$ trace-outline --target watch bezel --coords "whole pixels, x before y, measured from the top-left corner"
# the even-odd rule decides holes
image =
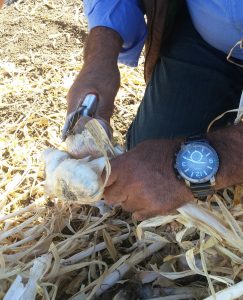
[[[205,142],[199,141],[195,141],[185,144],[182,145],[180,150],[179,151],[176,156],[176,160],[175,167],[180,176],[185,180],[190,182],[191,183],[204,183],[210,181],[216,174],[219,168],[219,157],[215,149],[206,141]],[[179,162],[180,154],[186,150],[186,148],[188,148],[195,144],[198,145],[203,145],[204,147],[208,147],[212,152],[214,155],[216,159],[213,169],[210,174],[203,178],[199,179],[193,179],[188,176],[181,170],[181,165],[180,167]]]

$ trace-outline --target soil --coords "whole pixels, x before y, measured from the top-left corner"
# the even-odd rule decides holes
[[[65,98],[69,88],[82,66],[82,60],[83,48],[87,34],[87,26],[82,7],[82,1],[77,0],[47,1],[21,0],[10,6],[5,6],[0,12],[0,21],[2,25],[0,29],[0,85],[1,107],[0,120],[7,118],[15,122],[30,109],[37,110],[46,115],[59,113],[59,122],[63,122],[65,116],[66,104]],[[134,69],[121,66],[122,86],[116,100],[116,107],[112,124],[117,132],[118,141],[122,142],[127,129],[135,114],[144,89],[142,64],[140,67]]]

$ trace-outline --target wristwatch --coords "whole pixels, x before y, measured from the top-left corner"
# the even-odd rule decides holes
[[[215,176],[218,170],[219,166],[219,158],[217,153],[213,147],[209,144],[208,140],[204,139],[196,138],[188,138],[181,146],[181,148],[177,154],[176,152],[176,157],[175,168],[177,172],[178,177],[184,179],[185,183],[191,190],[195,198],[201,199],[205,199],[208,195],[212,195],[214,192],[215,180]]]

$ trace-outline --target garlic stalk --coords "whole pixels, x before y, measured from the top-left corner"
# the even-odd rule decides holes
[[[45,273],[50,263],[52,258],[52,254],[45,254],[40,257],[35,259],[33,265],[33,266],[30,271],[30,276],[26,285],[23,284],[24,279],[22,275],[18,275],[5,296],[2,300],[16,300],[35,299],[37,292],[37,284],[38,282]]]
[[[227,242],[227,244],[236,249],[241,253],[243,253],[243,240],[237,235],[235,235],[233,231],[225,227],[217,218],[201,207],[193,203],[189,203],[177,209],[185,218],[189,221],[194,224],[203,231],[208,233],[215,237],[215,238],[219,240],[223,240]]]
[[[108,289],[115,285],[118,281],[122,279],[127,272],[132,268],[132,266],[139,264],[142,261],[163,248],[167,243],[168,242],[155,242],[129,258],[124,261],[126,262],[123,263],[118,267],[110,273],[107,274],[102,280],[93,290],[91,294],[89,297],[93,294],[97,295],[95,296],[99,296],[102,294]]]
[[[204,299],[205,300],[232,300],[237,299],[243,295],[243,281],[240,281],[240,282],[236,284],[233,286],[227,288],[215,294],[215,297],[211,296]]]

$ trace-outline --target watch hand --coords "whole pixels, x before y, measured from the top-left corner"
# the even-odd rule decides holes
[[[208,162],[205,162],[197,161],[190,159],[184,157],[184,159],[190,161],[194,163],[198,163],[196,164],[200,163],[198,164],[204,164]]]

